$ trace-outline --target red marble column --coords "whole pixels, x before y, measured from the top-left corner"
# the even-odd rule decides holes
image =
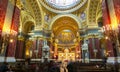
[[[117,21],[119,25],[118,27],[119,29],[118,38],[120,43],[120,0],[113,0],[114,7],[115,11],[115,16],[116,14]]]
[[[36,40],[33,41],[32,53],[32,58],[35,58],[36,56],[35,49],[36,51]]]
[[[113,1],[115,12],[117,19],[118,24],[120,24],[120,0],[113,0]]]
[[[111,24],[109,12],[107,2],[107,0],[102,0],[102,10],[103,14],[102,12],[103,16],[102,14],[103,18],[102,16],[103,20],[103,24],[104,26],[108,24]]]
[[[95,38],[95,47],[97,50],[97,56],[96,57],[97,59],[101,59],[102,58],[101,54],[100,43],[100,42],[98,38]]]
[[[43,44],[43,40],[39,40],[38,51],[38,57],[41,58],[42,56],[42,50]]]
[[[100,42],[98,38],[89,38],[89,44],[88,45],[89,49],[90,59],[100,59],[102,58],[100,46]],[[94,49],[98,50],[96,52],[96,58],[95,58],[95,54]]]
[[[20,18],[19,20],[20,13],[20,9],[16,6],[14,6],[14,8],[12,20],[11,29],[10,27],[11,31],[10,29],[9,41],[10,41],[8,45],[7,52],[7,57],[15,57],[16,46],[17,42],[17,37],[19,25],[19,22]]]
[[[90,59],[94,59],[94,54],[93,47],[93,43],[92,38],[87,39],[89,40],[89,44],[88,45],[89,49]]]
[[[0,33],[2,29],[4,24],[5,17],[7,8],[8,0],[0,0]]]
[[[17,40],[16,36],[12,35],[10,35],[9,42],[7,49],[6,56],[9,57],[15,57],[16,44]]]
[[[4,23],[6,12],[7,8],[8,0],[0,0],[0,48],[2,45],[2,31]],[[1,49],[0,51],[1,53]]]
[[[16,58],[18,59],[22,59],[24,55],[23,51],[24,52],[23,50],[25,46],[24,47],[25,43],[24,39],[18,39],[17,43],[16,52]]]

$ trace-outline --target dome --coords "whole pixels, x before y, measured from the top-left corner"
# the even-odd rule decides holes
[[[79,0],[46,0],[47,3],[52,6],[59,9],[66,9],[72,7],[76,5],[81,1]]]
[[[52,12],[57,13],[68,13],[69,11],[69,13],[77,10],[82,7],[86,5],[88,0],[39,0],[39,3],[42,5],[47,9]]]

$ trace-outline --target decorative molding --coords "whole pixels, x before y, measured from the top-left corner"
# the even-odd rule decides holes
[[[18,34],[18,40],[20,40],[24,41],[26,39],[22,36],[19,36]]]
[[[16,59],[16,61],[25,61],[25,59]]]
[[[56,16],[51,20],[49,27],[49,30],[53,29],[52,28],[52,26],[56,20],[62,17],[69,17],[76,21],[78,25],[79,29],[81,29],[82,28],[81,23],[81,22],[78,17],[72,14],[60,14]]]
[[[100,12],[100,5],[101,7],[100,3],[101,5],[101,0],[89,0],[88,5],[87,19],[88,28],[90,26],[94,27],[92,26],[94,26],[98,27],[97,20],[97,18],[101,16],[100,14],[103,14],[98,12]]]

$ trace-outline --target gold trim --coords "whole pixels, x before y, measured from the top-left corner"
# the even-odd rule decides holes
[[[70,14],[61,14],[63,15],[58,15],[53,18],[52,19],[49,26],[49,30],[51,30],[53,25],[56,20],[61,18],[64,17],[68,17],[74,20],[74,22],[75,20],[80,30],[82,27],[81,23],[79,19],[76,15]]]
[[[18,36],[18,40],[20,40],[24,41],[26,39],[22,36]]]

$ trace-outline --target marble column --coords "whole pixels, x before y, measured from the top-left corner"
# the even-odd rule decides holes
[[[4,24],[4,22],[6,14],[7,8],[8,0],[4,0],[0,2],[0,56],[2,56],[2,51],[5,50],[1,48],[4,48],[2,46],[3,42],[2,39],[3,41],[2,35],[2,31]],[[0,57],[1,61],[2,60],[5,58]]]
[[[42,53],[43,41],[42,39],[38,39],[38,46],[37,44],[38,48],[38,58],[40,58],[41,60],[42,56]]]
[[[94,53],[93,49],[94,51],[93,47],[93,43],[92,38],[89,38],[88,40],[89,42],[88,47],[89,47],[90,59],[93,59],[94,57]]]
[[[103,21],[103,25],[106,25],[111,23],[109,12],[108,7],[107,0],[103,0],[102,3],[102,13],[103,11],[102,15]]]
[[[16,50],[16,54],[15,52],[16,56],[16,59],[20,60],[18,59],[23,59],[24,57],[24,52],[25,44],[25,40],[23,36],[18,36],[17,45]]]

